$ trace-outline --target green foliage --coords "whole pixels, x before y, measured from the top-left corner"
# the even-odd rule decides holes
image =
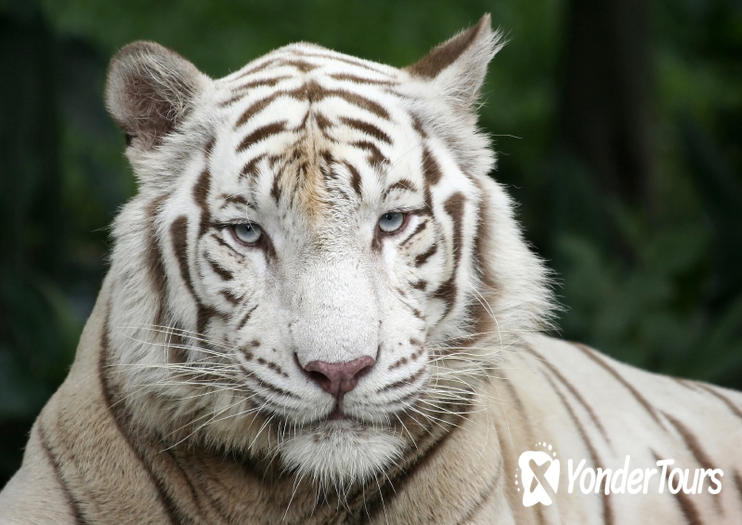
[[[618,222],[627,222],[624,226],[636,259],[629,264],[609,253],[599,250],[585,237],[568,233],[557,235],[557,265],[566,269],[563,275],[563,300],[570,310],[563,320],[564,333],[588,341],[622,359],[641,367],[658,370],[675,375],[739,386],[739,372],[742,368],[742,334],[740,330],[742,298],[736,299],[715,317],[711,315],[712,309],[705,303],[715,277],[709,270],[707,256],[711,240],[704,225],[692,224],[679,225],[650,234],[645,226],[638,228],[634,217],[626,215]]]

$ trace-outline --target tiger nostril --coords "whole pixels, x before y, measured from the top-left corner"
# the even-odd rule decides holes
[[[344,362],[329,362],[317,360],[310,362],[303,366],[299,363],[298,356],[295,356],[297,362],[304,372],[306,376],[321,387],[321,388],[339,399],[346,393],[352,390],[356,387],[359,378],[368,373],[374,365],[377,360],[369,356],[362,356],[353,360]]]
[[[326,376],[321,373],[317,371],[311,371],[307,372],[305,371],[310,379],[320,385],[323,390],[329,391],[332,387],[331,382]]]

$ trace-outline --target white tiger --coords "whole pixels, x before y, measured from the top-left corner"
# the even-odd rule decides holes
[[[67,379],[48,403],[32,429],[21,469],[0,494],[2,523],[657,523],[740,523],[742,514],[742,395],[700,383],[653,375],[618,363],[587,348],[537,334],[547,323],[552,305],[545,268],[524,243],[505,192],[489,175],[495,160],[487,138],[477,127],[475,106],[488,63],[503,43],[485,15],[478,24],[446,41],[414,65],[401,70],[303,43],[279,48],[219,81],[210,79],[179,55],[149,41],[127,45],[112,60],[106,90],[106,107],[127,136],[127,152],[140,190],[115,219],[112,263]],[[665,458],[693,473],[681,491],[673,478],[662,492],[647,471],[667,465]],[[630,494],[617,475],[623,467],[640,468],[640,485],[648,494]]]

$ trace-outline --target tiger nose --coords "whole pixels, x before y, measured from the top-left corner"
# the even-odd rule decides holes
[[[308,363],[302,367],[308,377],[316,383],[324,390],[339,399],[346,393],[352,390],[356,387],[359,378],[370,370],[375,363],[375,359],[369,356],[362,356],[347,362],[328,362],[317,360]]]

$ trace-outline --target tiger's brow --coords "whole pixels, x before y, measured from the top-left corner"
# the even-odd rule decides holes
[[[219,204],[219,210],[224,210],[231,207],[240,210],[248,211],[249,210],[255,210],[256,208],[255,204],[251,202],[247,196],[243,194],[229,194],[223,193],[218,196],[217,201]]]

